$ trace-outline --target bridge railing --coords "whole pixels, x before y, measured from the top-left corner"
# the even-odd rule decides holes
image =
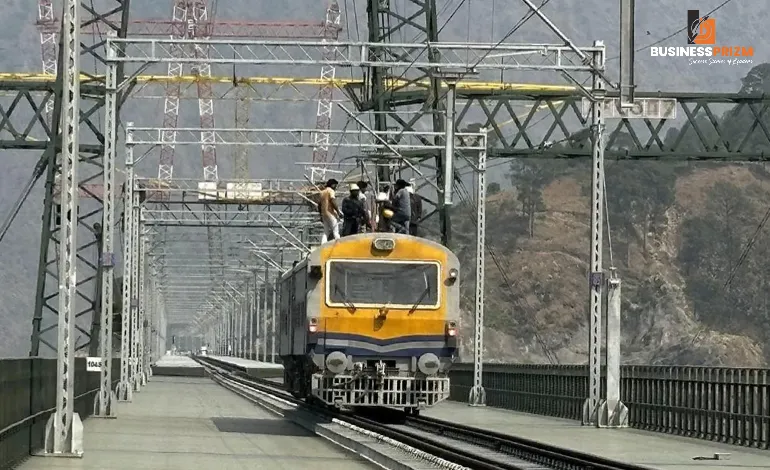
[[[46,422],[55,409],[56,401],[56,359],[25,358],[0,360],[0,468],[12,468],[31,454],[43,449]],[[75,399],[74,404],[75,410],[83,420],[92,414],[95,397],[99,389],[99,374],[86,372],[85,358],[75,358]],[[113,359],[113,371],[119,371],[120,359]]]
[[[629,425],[635,428],[764,449],[770,449],[770,369],[669,366],[622,366],[621,371],[621,398],[629,410]],[[581,420],[583,403],[588,393],[588,367],[584,366],[485,364],[483,376],[487,405],[523,412],[576,420]],[[454,364],[452,370],[451,400],[466,402],[473,382],[473,364]]]

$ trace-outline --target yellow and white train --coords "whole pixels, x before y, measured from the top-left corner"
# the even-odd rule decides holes
[[[413,413],[449,398],[449,367],[456,357],[459,314],[459,262],[456,256],[444,246],[423,238],[393,233],[367,233],[349,236],[323,244],[281,277],[280,285],[279,341],[281,358],[284,366],[284,382],[295,396],[345,408],[370,407],[388,407]]]

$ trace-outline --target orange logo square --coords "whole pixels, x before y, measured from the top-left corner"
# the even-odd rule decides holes
[[[715,18],[708,18],[706,19],[699,19],[696,24],[692,25],[693,36],[693,43],[700,45],[714,45],[716,42],[716,25]]]

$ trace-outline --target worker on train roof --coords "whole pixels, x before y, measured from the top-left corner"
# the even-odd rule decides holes
[[[344,199],[342,203],[342,212],[344,218],[342,232],[342,236],[347,236],[361,233],[366,225],[366,213],[364,205],[364,201],[359,198],[360,194],[359,188],[357,184],[350,184],[350,195]]]
[[[414,236],[419,236],[419,226],[422,216],[422,201],[421,196],[415,193],[413,185],[410,184],[407,188],[410,198],[410,207],[411,217],[409,225],[409,233]]]
[[[322,236],[321,243],[326,243],[330,237],[335,240],[340,238],[340,234],[339,219],[343,216],[335,200],[336,193],[336,189],[339,183],[336,179],[332,178],[327,181],[325,189],[321,192],[321,196],[319,204],[319,210],[324,229],[324,232]]]
[[[372,216],[374,205],[374,201],[367,199],[366,194],[368,187],[368,182],[362,180],[356,183],[360,190],[359,197],[364,205],[367,220],[366,221],[366,225],[370,231],[373,231],[373,223]]]
[[[398,179],[395,184],[396,193],[394,194],[392,204],[393,204],[394,212],[392,222],[395,226],[397,233],[409,233],[409,224],[411,217],[411,208],[410,195],[406,188],[410,185],[404,179]]]

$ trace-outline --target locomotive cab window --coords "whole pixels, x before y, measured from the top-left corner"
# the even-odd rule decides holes
[[[335,260],[327,262],[326,291],[326,304],[333,307],[380,307],[384,306],[421,309],[439,307],[439,264],[434,262],[365,261]]]

